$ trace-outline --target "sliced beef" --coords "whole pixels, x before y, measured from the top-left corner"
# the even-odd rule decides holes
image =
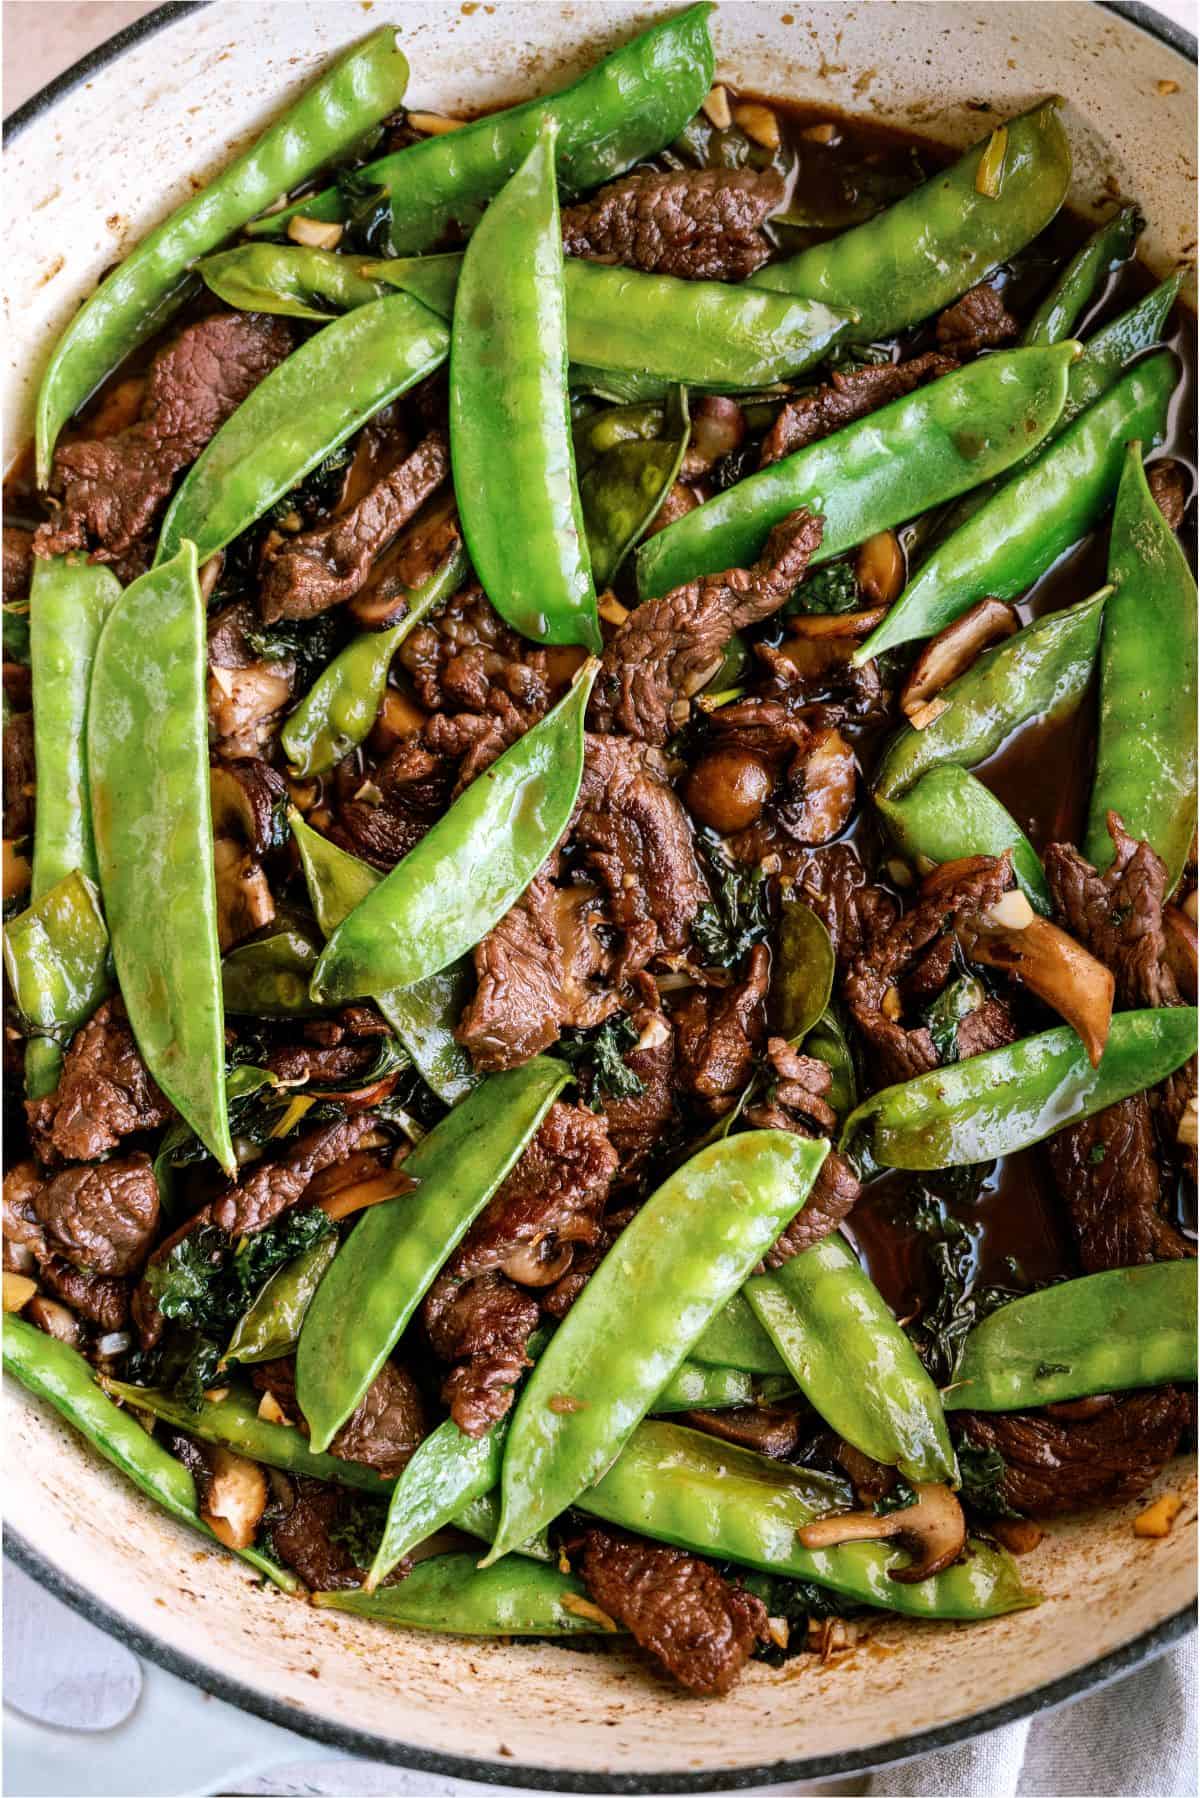
[[[838,1119],[827,1099],[833,1076],[825,1062],[799,1053],[778,1036],[768,1042],[768,1061],[775,1078],[762,1101],[746,1110],[746,1123],[755,1128],[778,1128],[809,1137],[834,1134]],[[849,1161],[834,1150],[826,1158],[807,1201],[765,1257],[766,1267],[775,1269],[824,1238],[848,1216],[861,1195],[862,1187]]]
[[[1067,1208],[1085,1273],[1186,1257],[1192,1253],[1190,1245],[1160,1211],[1163,1200],[1150,1105],[1146,1093],[1138,1093],[1049,1138],[1046,1147],[1057,1188]]]
[[[676,1049],[674,1028],[670,1018],[659,1009],[656,990],[650,977],[644,974],[635,977],[643,986],[644,1003],[635,1007],[629,1016],[640,1040],[622,1056],[628,1071],[640,1082],[640,1091],[618,1098],[603,1089],[590,1097],[599,1102],[618,1161],[614,1182],[623,1187],[639,1178],[647,1160],[674,1123],[676,1115]]]
[[[685,1421],[690,1427],[715,1438],[776,1459],[789,1459],[800,1444],[805,1428],[804,1411],[784,1406],[767,1406],[749,1405],[718,1411],[698,1411],[685,1414]]]
[[[539,1318],[539,1302],[521,1287],[540,1290],[564,1276],[579,1244],[585,1247],[598,1241],[601,1216],[617,1160],[603,1120],[585,1108],[555,1103],[531,1143],[438,1276],[423,1305],[423,1321],[434,1351],[442,1361],[457,1363],[441,1392],[461,1430],[477,1438],[510,1409],[513,1385],[528,1362],[525,1345]]]
[[[589,709],[590,727],[599,732],[619,731],[661,747],[687,718],[690,701],[719,665],[725,647],[734,633],[770,616],[788,599],[820,544],[823,520],[799,509],[772,529],[760,561],[750,570],[736,569],[700,578],[636,608],[607,645]]]
[[[698,1694],[722,1695],[732,1688],[759,1640],[766,1639],[766,1608],[740,1586],[724,1580],[709,1564],[682,1550],[650,1542],[616,1531],[592,1528],[586,1534],[581,1572],[584,1581],[598,1607],[629,1630],[639,1645],[649,1650],[679,1683]]]
[[[56,523],[38,528],[35,551],[44,556],[91,548],[95,560],[111,562],[126,554],[153,525],[178,473],[189,466],[244,399],[292,350],[294,334],[285,320],[245,312],[212,316],[187,327],[154,357],[137,421],[110,437],[65,443],[55,454],[49,489],[60,507]]]
[[[311,1591],[347,1590],[360,1586],[363,1577],[348,1549],[329,1534],[337,1521],[339,1494],[336,1488],[315,1479],[303,1477],[294,1482],[292,1503],[284,1516],[270,1525],[270,1538],[276,1557],[294,1571]]]
[[[122,1137],[136,1131],[159,1129],[176,1116],[173,1108],[153,1081],[137,1049],[121,1000],[115,997],[104,1002],[70,1042],[55,1093],[26,1104],[31,1140],[40,1159],[51,1166],[59,1161],[95,1161],[116,1149]]]
[[[86,1272],[57,1255],[48,1255],[39,1265],[39,1281],[49,1292],[103,1332],[123,1330],[130,1321],[130,1287],[127,1280]]]
[[[1108,813],[1108,829],[1114,845],[1114,859],[1105,873],[1099,875],[1071,845],[1050,844],[1043,860],[1054,906],[1066,930],[1111,970],[1117,982],[1117,1004],[1128,1009],[1179,1004],[1178,990],[1168,963],[1162,917],[1168,877],[1166,867],[1148,844],[1129,837],[1116,813]]]
[[[371,1113],[359,1113],[309,1132],[290,1144],[277,1160],[256,1164],[245,1179],[212,1202],[210,1220],[232,1238],[259,1232],[298,1200],[318,1173],[346,1159],[379,1126]]]
[[[762,228],[764,220],[784,202],[784,179],[773,169],[638,171],[613,182],[580,204],[564,209],[561,220],[566,254],[685,279],[743,280],[767,261],[772,244]]]
[[[716,1117],[729,1110],[748,1083],[766,1035],[765,1005],[770,973],[770,955],[765,943],[752,948],[744,977],[726,990],[692,989],[673,1013],[679,1051],[679,1079],[683,1090],[704,1104]]]
[[[310,618],[352,597],[365,583],[374,561],[449,475],[449,445],[444,433],[436,429],[385,474],[347,511],[298,536],[282,539],[264,554],[259,601],[261,614],[265,622]]]
[[[838,961],[839,971],[844,973],[866,949],[868,944],[881,939],[894,923],[899,912],[894,898],[885,889],[870,883],[855,850],[850,844],[839,844],[819,850],[805,861],[800,880],[800,897],[816,913],[829,933]]]
[[[957,1413],[957,1421],[967,1441],[976,1449],[998,1451],[1007,1465],[1000,1489],[1010,1507],[1036,1518],[1122,1503],[1144,1490],[1176,1452],[1191,1411],[1185,1394],[1172,1386],[1127,1394],[1096,1415],[1073,1422],[1038,1411],[1005,1414]]]
[[[1161,459],[1150,464],[1146,472],[1151,495],[1170,528],[1175,531],[1179,530],[1185,514],[1190,484],[1186,468],[1174,459]],[[7,564],[7,535],[6,531],[6,568]]]
[[[369,1466],[386,1478],[398,1475],[407,1464],[427,1432],[424,1404],[411,1373],[387,1360],[347,1422],[341,1427],[330,1446],[330,1452],[339,1458]]]
[[[33,531],[5,523],[3,527],[3,574],[2,591],[4,604],[21,603],[28,599],[32,574]]]
[[[936,323],[936,337],[939,349],[959,359],[965,359],[1010,340],[1018,334],[1018,321],[1009,313],[997,291],[986,284],[979,284],[942,312]]]
[[[273,1050],[263,1064],[280,1081],[290,1085],[314,1082],[321,1084],[350,1079],[365,1072],[376,1058],[376,1049],[369,1043],[342,1043],[328,1047],[296,1045]]]
[[[410,677],[417,698],[429,712],[489,714],[498,693],[513,704],[524,727],[540,720],[566,685],[566,680],[552,678],[550,653],[519,636],[502,620],[478,584],[474,582],[449,599],[434,618],[416,625],[401,647],[398,658]]]
[[[124,1160],[64,1169],[42,1186],[33,1201],[33,1209],[50,1245],[83,1271],[110,1276],[139,1272],[158,1231],[159,1197],[151,1160],[141,1152]]]
[[[3,728],[3,832],[6,839],[26,837],[33,832],[35,814],[36,774],[34,740],[34,720],[31,710],[12,716]]]
[[[760,467],[774,462],[915,390],[919,386],[954,370],[958,365],[954,356],[931,351],[908,361],[834,372],[828,384],[807,395],[785,402],[763,441]]]
[[[217,754],[226,759],[260,755],[293,692],[297,670],[294,656],[272,659],[257,656],[245,633],[257,623],[249,603],[239,602],[216,612],[208,627],[208,673],[207,692],[209,734]]]
[[[455,773],[453,763],[428,749],[415,737],[400,741],[379,766],[364,774],[359,756],[352,752],[335,770],[330,794],[336,816],[326,833],[336,844],[382,871],[388,871],[418,843],[449,804]]]

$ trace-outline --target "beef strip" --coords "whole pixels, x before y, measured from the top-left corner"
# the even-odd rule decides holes
[[[262,1065],[279,1080],[290,1085],[314,1081],[319,1084],[345,1080],[364,1073],[376,1058],[376,1049],[369,1043],[343,1043],[327,1047],[295,1045],[273,1050]]]
[[[1116,813],[1108,813],[1108,829],[1114,845],[1114,860],[1105,872],[1099,875],[1071,845],[1049,844],[1043,859],[1052,900],[1065,928],[1114,974],[1119,1007],[1154,1007],[1179,1004],[1178,990],[1167,960],[1162,918],[1168,876],[1166,867],[1148,844],[1129,837]]]
[[[334,1436],[328,1452],[339,1458],[369,1466],[387,1478],[400,1474],[427,1432],[425,1409],[418,1386],[409,1370],[388,1359],[378,1373],[359,1404]],[[256,1391],[270,1393],[290,1421],[306,1435],[309,1429],[296,1398],[294,1357],[289,1356],[255,1364],[249,1371]]]
[[[1190,484],[1187,471],[1183,464],[1169,458],[1151,462],[1146,472],[1151,495],[1170,528],[1178,532],[1185,514]]]
[[[295,657],[268,659],[257,656],[244,634],[258,622],[248,602],[240,602],[217,611],[208,628],[208,666],[207,698],[209,733],[216,753],[224,759],[260,755],[292,694],[297,673]]]
[[[135,1131],[159,1129],[175,1117],[174,1109],[152,1080],[137,1049],[121,1000],[115,997],[104,1002],[70,1042],[55,1093],[25,1103],[34,1152],[49,1166],[61,1161],[93,1161],[114,1151],[123,1137]]]
[[[784,1406],[749,1405],[718,1411],[700,1411],[685,1413],[683,1420],[690,1427],[715,1438],[776,1459],[788,1459],[796,1452],[804,1433],[806,1420],[804,1411]]]
[[[104,1332],[124,1330],[130,1318],[130,1287],[126,1280],[85,1272],[60,1256],[48,1255],[39,1265],[40,1283],[78,1314]]]
[[[35,813],[36,775],[34,740],[34,719],[31,711],[24,711],[10,718],[3,728],[3,832],[6,839],[26,837],[33,832]]]
[[[999,293],[984,282],[974,287],[941,313],[936,324],[936,337],[939,349],[959,359],[965,359],[1016,337],[1019,328],[1018,321],[1008,312]]]
[[[765,943],[752,948],[744,977],[728,988],[711,991],[694,987],[672,1013],[679,1050],[679,1082],[684,1091],[703,1103],[715,1117],[729,1110],[748,1082],[766,1034],[765,1004],[770,974],[770,955]]]
[[[751,1127],[783,1129],[804,1136],[831,1135],[836,1131],[838,1118],[826,1099],[832,1085],[832,1074],[825,1062],[799,1053],[777,1036],[768,1042],[768,1060],[775,1079],[762,1102],[747,1108],[746,1121]],[[765,1265],[772,1270],[821,1240],[848,1216],[863,1191],[850,1162],[833,1150],[824,1162],[807,1201],[765,1257]]]
[[[88,1268],[104,1260],[120,1260],[129,1256],[138,1221],[152,1204],[157,1215],[157,1189],[134,1194],[129,1164],[111,1162],[97,1168],[69,1170],[70,1182],[59,1192],[52,1192],[68,1174],[50,1182],[51,1198],[42,1174],[33,1160],[15,1164],[5,1172],[3,1187],[3,1229],[7,1269],[10,1265],[10,1249],[14,1244],[35,1256],[41,1285],[105,1331],[123,1328],[129,1316],[130,1291],[126,1282],[73,1264],[85,1257],[74,1253],[77,1244],[107,1223],[105,1193],[102,1185],[81,1194],[76,1176],[101,1182],[107,1177],[113,1182],[115,1222],[112,1231],[88,1257]],[[70,1240],[63,1240],[53,1227],[60,1220]],[[152,1238],[152,1228],[143,1234],[144,1252]],[[145,1157],[134,1157],[134,1164],[145,1162]]]
[[[821,542],[822,520],[800,509],[773,527],[761,557],[752,569],[735,569],[703,577],[637,607],[608,642],[589,708],[589,726],[598,732],[620,731],[661,747],[686,719],[690,701],[719,665],[723,651],[733,634],[767,618],[787,601]]]
[[[382,871],[388,871],[413,848],[448,806],[455,771],[451,762],[425,748],[416,737],[401,740],[380,765],[364,775],[359,755],[351,752],[335,770],[331,794],[336,816],[326,833],[337,845]]]
[[[518,1288],[548,1286],[567,1272],[577,1244],[590,1245],[599,1238],[600,1220],[617,1159],[602,1119],[585,1108],[558,1103],[551,1107],[539,1131],[438,1276],[424,1302],[423,1319],[433,1350],[442,1361],[461,1363],[447,1378],[441,1394],[462,1431],[477,1437],[510,1409],[514,1382],[528,1362],[525,1346],[540,1314],[537,1300]]]
[[[213,1201],[210,1211],[211,1221],[233,1238],[261,1231],[301,1197],[315,1175],[347,1158],[378,1126],[376,1119],[367,1111],[319,1127],[289,1144],[277,1160],[256,1164],[246,1178]]]
[[[32,573],[33,531],[5,523],[3,527],[3,573],[2,590],[4,604],[22,603],[28,599]]]
[[[295,1480],[291,1506],[283,1517],[270,1523],[270,1538],[275,1556],[297,1574],[310,1591],[348,1590],[360,1586],[363,1577],[348,1549],[331,1537],[330,1532],[336,1521],[339,1507],[338,1489],[308,1476]]]
[[[140,1152],[124,1160],[110,1160],[95,1166],[80,1166],[63,1169],[41,1187],[33,1201],[33,1208],[51,1246],[81,1270],[107,1276],[126,1275],[139,1271],[153,1243],[159,1224],[159,1194],[150,1158]]]
[[[760,467],[772,463],[912,392],[919,386],[954,370],[958,365],[955,357],[933,351],[907,361],[833,372],[828,384],[809,394],[785,402],[762,443]]]
[[[762,1603],[739,1586],[723,1579],[708,1563],[689,1553],[612,1530],[592,1528],[586,1532],[581,1574],[593,1599],[609,1616],[629,1629],[639,1645],[649,1650],[677,1681],[693,1692],[719,1696],[731,1690],[758,1641],[766,1639],[766,1611]]]
[[[296,537],[279,539],[264,552],[259,602],[264,622],[310,618],[352,597],[364,585],[375,559],[449,475],[449,446],[444,432],[435,430],[377,480],[351,509]]]
[[[895,899],[885,889],[870,883],[855,850],[850,844],[838,844],[819,850],[805,860],[800,875],[800,897],[816,913],[829,933],[837,958],[839,971],[844,974],[870,943],[883,937],[899,915]]]
[[[250,392],[291,352],[295,338],[286,320],[249,313],[228,313],[209,317],[189,326],[157,354],[150,369],[137,422],[107,438],[79,440],[57,448],[50,479],[50,492],[58,502],[57,522],[40,526],[35,539],[35,552],[43,557],[91,547],[95,561],[114,562],[151,529],[178,473],[189,466]]]
[[[633,1008],[629,1019],[639,1034],[638,1043],[624,1054],[625,1068],[640,1081],[641,1091],[617,1098],[602,1087],[597,1094],[591,1087],[587,1095],[594,1103],[598,1100],[618,1162],[613,1182],[623,1187],[638,1179],[650,1155],[671,1127],[676,1117],[676,1048],[674,1027],[668,1015],[660,1011],[657,991],[651,978],[644,973],[635,976],[635,984],[640,986],[643,1002]]]
[[[784,202],[784,180],[775,169],[684,169],[638,172],[608,184],[584,202],[564,209],[562,216],[564,251],[569,255],[686,279],[742,281],[768,260],[772,245],[761,225]]]
[[[1084,1509],[1119,1505],[1144,1490],[1177,1451],[1181,1435],[1189,1423],[1190,1409],[1186,1395],[1172,1385],[1123,1395],[1100,1413],[1074,1422],[1036,1411],[1004,1414],[957,1413],[957,1422],[970,1446],[982,1450],[997,1449],[1007,1465],[1000,1488],[1005,1501],[1016,1510],[1033,1517],[1049,1517]]]
[[[489,714],[497,693],[516,706],[523,728],[541,719],[567,683],[552,676],[550,652],[517,635],[499,616],[479,585],[473,582],[450,598],[434,617],[415,626],[399,650],[399,660],[409,675],[418,701],[430,712]]]

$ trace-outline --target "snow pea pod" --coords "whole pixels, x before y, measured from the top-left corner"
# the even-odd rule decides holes
[[[361,1216],[318,1288],[303,1322],[296,1361],[297,1396],[310,1426],[313,1450],[324,1451],[376,1376],[436,1274],[527,1144],[571,1072],[565,1065],[540,1056],[517,1069],[494,1075],[471,1092],[421,1140],[404,1165],[419,1186],[397,1203],[372,1207]]]
[[[268,1280],[237,1324],[225,1353],[225,1361],[247,1365],[269,1360],[289,1354],[297,1343],[306,1312],[319,1283],[337,1251],[338,1243],[336,1233],[322,1238],[277,1270]]]
[[[1105,824],[1109,810],[1116,811],[1133,837],[1147,841],[1168,866],[1168,890],[1174,890],[1188,858],[1196,826],[1197,589],[1181,545],[1150,494],[1139,442],[1128,444],[1112,524],[1108,568],[1114,590],[1106,608],[1101,644],[1098,748],[1083,845],[1085,854],[1100,871],[1110,864],[1115,849]]]
[[[876,794],[888,801],[903,794],[930,770],[951,762],[967,768],[989,757],[1023,721],[1036,716],[1052,716],[1078,703],[1089,683],[1098,648],[1104,607],[1112,589],[1107,587],[1074,606],[1043,616],[982,655],[940,694],[946,708],[920,731],[909,725],[902,727],[885,751],[876,776]]]
[[[561,1573],[558,1568],[525,1559],[510,1560],[499,1566],[478,1566],[472,1553],[458,1553],[433,1557],[418,1564],[400,1584],[370,1592],[358,1589],[314,1593],[312,1603],[400,1627],[474,1636],[550,1636],[613,1632],[616,1627],[601,1619],[589,1603],[584,1585],[573,1575]]]
[[[503,1454],[501,1523],[487,1561],[496,1560],[570,1505],[610,1464],[702,1333],[803,1204],[828,1151],[828,1144],[770,1130],[746,1132],[709,1145],[672,1174],[624,1229],[557,1330],[519,1397]]]
[[[404,1556],[439,1529],[454,1521],[462,1510],[494,1487],[499,1476],[508,1420],[504,1418],[479,1438],[468,1437],[450,1417],[430,1433],[421,1443],[395,1482],[383,1536],[364,1584],[365,1591],[373,1591]]]
[[[936,634],[985,595],[1006,599],[1023,593],[1068,549],[1095,527],[1111,503],[1120,478],[1126,442],[1137,437],[1153,444],[1161,438],[1178,373],[1172,353],[1163,351],[1139,362],[1048,445],[1028,467],[997,489],[979,509],[933,551],[875,631],[854,652],[857,666],[897,645]]]
[[[367,894],[331,935],[313,977],[312,995],[327,1004],[408,986],[444,969],[478,943],[520,897],[559,839],[573,811],[582,778],[585,708],[599,663],[593,660],[580,671],[569,694],[461,794],[408,855]]]
[[[823,1015],[829,1003],[836,971],[836,959],[828,930],[810,907],[796,898],[786,898],[782,901],[775,955],[773,959],[769,1005],[772,1030],[796,1046]]]
[[[144,239],[80,308],[56,346],[39,390],[36,417],[38,485],[47,485],[53,448],[61,427],[129,352],[155,335],[192,290],[192,265],[274,200],[361,138],[363,133],[395,109],[407,88],[408,64],[396,46],[395,27],[384,27],[344,54],[224,172],[206,184]]]
[[[831,1476],[795,1467],[667,1422],[644,1422],[614,1464],[577,1502],[580,1509],[614,1524],[698,1553],[828,1587],[867,1604],[911,1616],[979,1620],[1029,1606],[1037,1599],[1024,1588],[1011,1557],[983,1542],[971,1540],[969,1559],[912,1586],[889,1578],[889,1569],[904,1565],[904,1554],[887,1542],[862,1542],[819,1551],[802,1549],[795,1531],[820,1516],[854,1505],[848,1484]]]
[[[968,1332],[955,1382],[944,1397],[948,1409],[1011,1411],[1173,1381],[1194,1382],[1197,1376],[1197,1284],[1194,1263],[1177,1261],[1112,1270],[1064,1281],[1001,1306]]]
[[[754,1377],[743,1370],[730,1367],[713,1366],[686,1359],[653,1401],[652,1410],[657,1415],[680,1411],[719,1409],[753,1404],[756,1398]]]
[[[652,26],[560,92],[493,114],[374,161],[358,171],[363,180],[387,189],[391,195],[390,242],[392,255],[418,252],[443,239],[450,227],[469,229],[529,152],[545,119],[558,122],[556,161],[559,186],[578,192],[609,180],[672,142],[698,109],[713,83],[713,54],[707,23],[711,5],[694,5]],[[346,217],[346,204],[337,188],[330,188],[259,220],[249,227],[250,236],[282,236],[294,214],[331,221]]]
[[[463,533],[480,582],[502,617],[516,630],[535,641],[602,649],[591,568],[575,471],[569,412],[562,241],[554,163],[554,126],[549,126],[496,198],[468,245],[456,296],[451,337],[449,422],[451,459]]]
[[[706,572],[753,565],[772,526],[801,505],[825,517],[824,536],[814,562],[822,562],[1005,470],[1046,434],[1063,407],[1069,363],[1079,352],[1075,344],[994,354],[930,384],[762,470],[706,502],[644,543],[636,555],[640,597],[655,597]]]
[[[291,926],[233,949],[221,963],[222,992],[226,1013],[279,1018],[313,1015],[321,1010],[309,998],[309,983],[320,952],[307,934]]]
[[[1031,241],[1058,212],[1071,182],[1071,155],[1054,98],[1007,122],[1001,185],[995,197],[979,191],[977,176],[996,134],[973,146],[951,169],[940,171],[885,211],[834,238],[757,271],[750,284],[794,293],[860,312],[856,336],[865,342],[889,337],[946,306]]]
[[[909,1481],[957,1484],[957,1467],[938,1392],[911,1343],[848,1243],[835,1231],[773,1272],[748,1279],[744,1294],[810,1403],[840,1436],[873,1459],[894,1467]]]
[[[838,1008],[831,1003],[821,1018],[806,1035],[804,1042],[805,1053],[823,1061],[831,1071],[832,1084],[826,1099],[841,1119],[846,1116],[856,1107],[858,1094],[858,1077],[849,1035]]]
[[[925,1170],[967,1165],[1013,1153],[1132,1094],[1152,1087],[1182,1065],[1194,1051],[1198,1016],[1195,1008],[1177,1007],[1115,1013],[1101,1062],[1093,1069],[1077,1035],[1070,1027],[1058,1027],[890,1087],[865,1100],[847,1120],[840,1145],[865,1165]]]
[[[346,314],[307,340],[259,384],[217,432],[187,474],[164,518],[155,560],[160,564],[174,556],[185,537],[195,542],[202,562],[244,531],[383,406],[395,399],[446,360],[450,337],[442,322],[407,294],[393,294]]]
[[[259,243],[242,245],[203,259],[196,268],[210,290],[228,305],[243,310],[295,317],[319,323],[386,295],[387,287],[362,275],[357,257],[303,246]]]
[[[467,1054],[452,1035],[471,989],[472,972],[469,961],[463,959],[405,988],[393,988],[375,996],[377,1005],[398,1036],[427,1085],[448,1104],[455,1103],[478,1082]],[[323,934],[329,937],[383,876],[312,829],[295,811],[288,815],[314,912]]]
[[[3,1368],[38,1398],[45,1400],[112,1465],[171,1516],[215,1541],[200,1516],[194,1479],[189,1470],[143,1429],[128,1410],[117,1407],[98,1385],[91,1365],[74,1349],[12,1314],[5,1318],[3,1337]],[[233,1551],[289,1594],[299,1591],[300,1582],[256,1549]]]
[[[1096,230],[1066,266],[1022,332],[1021,342],[1028,345],[1055,343],[1068,338],[1101,282],[1132,255],[1136,240],[1145,222],[1136,205],[1122,208]]]
[[[494,1539],[500,1516],[500,1502],[499,1489],[495,1488],[469,1501],[454,1517],[454,1526],[489,1543]],[[547,1531],[543,1529],[513,1550],[515,1554],[543,1561],[558,1561],[559,1553],[551,1545]]]
[[[657,416],[657,428],[648,436],[632,435],[605,448],[584,465],[589,437],[611,428],[615,413],[607,413],[593,423],[591,432],[575,430],[581,504],[594,580],[598,588],[608,587],[625,558],[644,533],[677,478],[690,436],[685,389],[677,388],[673,406],[666,408],[634,408]]]
[[[877,793],[874,800],[898,845],[911,861],[936,864],[977,855],[999,856],[1010,849],[1014,876],[1031,905],[1043,916],[1050,916],[1051,906],[1043,868],[1036,851],[1007,810],[982,782],[955,762],[932,767],[899,798],[889,799]]]
[[[689,1356],[693,1362],[711,1366],[733,1368],[756,1374],[778,1375],[786,1371],[782,1357],[756,1317],[743,1293],[735,1293],[722,1310],[717,1313],[690,1349]]]
[[[394,654],[415,626],[463,584],[469,564],[462,543],[456,543],[429,579],[411,593],[405,616],[386,630],[359,634],[329,662],[283,727],[279,738],[294,772],[301,778],[327,772],[368,736],[377,716]]]
[[[152,1076],[231,1178],[237,1168],[229,1136],[224,1083],[224,1027],[211,821],[206,690],[207,652],[204,603],[198,586],[196,546],[188,540],[175,557],[133,582],[111,610],[97,646],[88,712],[87,753],[91,805],[101,885],[116,970],[135,1040]]]
[[[32,1037],[30,1047],[41,1041],[61,1050],[75,1029],[90,1017],[111,986],[108,937],[97,887],[77,869],[41,894],[34,903],[5,926],[3,940],[4,966],[17,1008],[35,1030],[45,1035]]]

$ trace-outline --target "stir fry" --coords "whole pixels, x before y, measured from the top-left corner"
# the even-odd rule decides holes
[[[10,472],[4,546],[6,1091],[12,1150],[3,1196],[5,1367],[161,1506],[291,1595],[393,1626],[479,1636],[624,1636],[693,1693],[726,1693],[747,1664],[843,1643],[878,1614],[980,1622],[1035,1603],[1046,1519],[1135,1499],[1189,1440],[1196,1366],[1196,588],[1179,536],[1194,483],[1177,396],[1190,343],[1175,276],[1156,283],[1134,257],[1143,221],[1132,203],[1087,227],[1064,211],[1072,160],[1057,100],[999,122],[955,162],[928,145],[716,84],[706,4],[666,17],[562,91],[469,122],[405,110],[408,67],[388,27],[346,52],[281,119],[102,280],[50,354],[32,449]]]

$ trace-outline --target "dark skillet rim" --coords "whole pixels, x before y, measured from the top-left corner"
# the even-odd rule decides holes
[[[143,1632],[44,1557],[16,1531],[5,1530],[3,1551],[41,1586],[89,1622],[166,1671],[263,1720],[346,1753],[440,1776],[567,1793],[694,1793],[733,1790],[788,1781],[842,1776],[874,1769],[959,1744],[987,1732],[1058,1707],[1089,1694],[1154,1661],[1197,1626],[1194,1606],[1187,1606],[1109,1654],[1007,1702],[938,1727],[864,1749],[714,1772],[595,1774],[456,1756],[412,1747],[315,1716],[269,1697]],[[4,121],[4,142],[11,141],[74,89],[136,45],[204,5],[210,0],[170,0],[96,47],[10,114]],[[1193,63],[1197,61],[1196,37],[1140,0],[1095,0],[1100,7],[1121,16]]]

